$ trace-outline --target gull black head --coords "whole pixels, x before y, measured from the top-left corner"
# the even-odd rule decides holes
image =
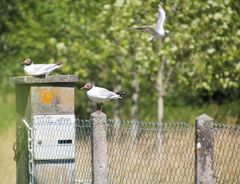
[[[22,62],[23,65],[27,65],[27,66],[32,64],[32,60],[31,59],[27,59]]]
[[[80,89],[88,90],[92,89],[93,85],[92,83],[87,83]]]

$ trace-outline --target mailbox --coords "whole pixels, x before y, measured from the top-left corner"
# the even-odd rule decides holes
[[[74,149],[75,141],[75,119],[74,115],[35,115],[33,123],[34,137],[34,159],[36,160],[69,159],[75,159],[75,147]]]
[[[34,179],[35,182],[39,184],[58,183],[75,183],[75,123],[74,106],[75,96],[74,87],[78,79],[75,75],[58,75],[44,78],[38,78],[26,76],[24,77],[13,77],[11,80],[15,83],[16,89],[16,100],[17,122],[16,124],[17,130],[22,127],[22,120],[25,119],[29,124],[33,131],[33,143],[32,148],[33,166],[29,166],[29,162],[26,161],[30,158],[26,150],[20,151],[20,149],[28,149],[27,142],[30,140],[24,135],[22,140],[17,142],[17,151],[15,152],[21,152],[21,156],[17,160],[17,184],[29,183],[29,181]]]

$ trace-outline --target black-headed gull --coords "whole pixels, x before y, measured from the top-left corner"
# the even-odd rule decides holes
[[[30,59],[27,59],[21,63],[24,64],[24,71],[27,75],[36,76],[44,76],[46,77],[52,72],[56,69],[60,68],[62,64],[62,62],[60,62],[53,64],[33,64],[32,60]]]
[[[116,93],[104,88],[95,86],[91,83],[87,83],[80,89],[84,89],[87,90],[87,95],[90,100],[96,103],[97,103],[97,110],[102,111],[102,107],[103,103],[104,103],[112,99],[119,99],[126,95],[126,93],[124,92],[120,92]]]
[[[151,35],[150,36],[148,40],[151,41],[157,39],[159,39],[165,36],[165,31],[163,25],[166,18],[165,12],[161,5],[160,4],[159,2],[158,7],[158,13],[156,26],[155,28],[151,26],[143,26],[130,28],[130,29],[142,31],[147,33]]]

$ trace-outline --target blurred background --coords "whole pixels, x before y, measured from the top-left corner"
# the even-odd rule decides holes
[[[135,119],[143,121],[158,121],[159,106],[158,102],[159,98],[164,98],[164,115],[162,119],[165,122],[182,121],[194,124],[195,117],[202,113],[206,113],[213,117],[215,121],[228,124],[240,124],[240,57],[239,53],[240,43],[240,23],[239,19],[240,5],[236,0],[210,0],[206,1],[176,0],[160,1],[166,13],[165,29],[169,31],[169,35],[159,43],[147,41],[147,35],[139,32],[129,31],[130,27],[145,25],[155,25],[158,6],[158,0],[105,0],[99,1],[75,0],[1,0],[0,5],[0,102],[0,179],[4,183],[15,183],[15,165],[12,148],[15,138],[15,108],[14,85],[9,82],[10,76],[24,76],[22,61],[27,58],[31,58],[34,63],[53,63],[59,61],[65,62],[62,68],[52,74],[76,74],[80,80],[76,90],[76,114],[82,118],[88,118],[93,109],[84,92],[79,89],[86,82],[93,82],[97,85],[116,91],[126,91],[128,96],[120,101],[107,103],[104,107],[104,111],[109,118],[120,119]],[[159,96],[159,78],[163,82],[164,96]],[[158,74],[161,66],[162,75]]]

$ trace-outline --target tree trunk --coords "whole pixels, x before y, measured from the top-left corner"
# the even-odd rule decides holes
[[[119,121],[120,119],[119,115],[120,109],[120,101],[119,100],[115,100],[114,112],[112,113],[114,113],[113,116],[115,121]],[[114,92],[119,92],[119,91],[121,88],[121,86],[119,82],[114,88]]]
[[[164,84],[163,80],[164,74],[164,66],[165,60],[162,56],[161,58],[162,60],[160,62],[158,66],[158,71],[156,85],[157,89],[158,101],[157,113],[158,119],[157,127],[158,127],[157,139],[158,141],[157,145],[157,149],[159,157],[159,159],[162,159],[163,148],[162,143],[162,136],[161,138],[162,132],[162,123],[164,115]]]
[[[137,72],[132,71],[134,72],[132,72],[132,77],[133,79],[131,83],[131,88],[133,93],[132,94],[132,98],[131,115],[131,123],[132,121],[131,129],[131,133],[132,141],[134,142],[136,138],[138,129],[137,123],[138,117],[138,105],[139,89],[139,83],[137,79]]]
[[[133,79],[131,84],[131,88],[133,93],[132,94],[132,99],[131,114],[131,119],[133,120],[137,120],[138,118],[138,105],[139,89],[139,82],[137,81],[137,77],[135,72],[133,72]]]
[[[158,118],[158,122],[162,122],[163,121],[164,113],[164,98],[163,100],[164,92],[163,80],[164,72],[164,61],[161,61],[161,62],[158,66],[157,85],[156,83],[157,87],[158,101],[158,106],[157,110],[158,108],[157,114]]]

